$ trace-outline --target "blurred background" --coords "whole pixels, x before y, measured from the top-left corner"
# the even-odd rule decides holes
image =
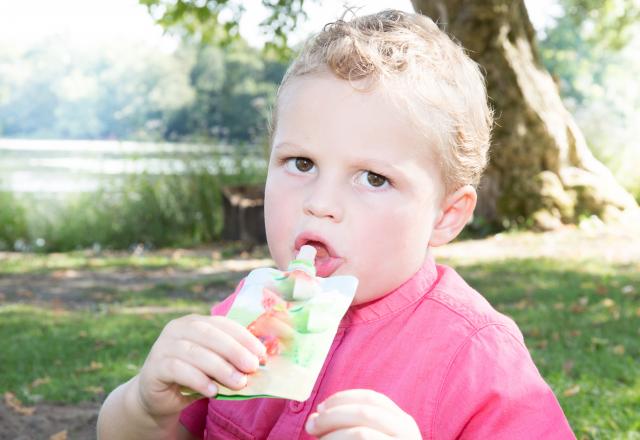
[[[389,8],[422,12],[436,19],[465,46],[487,73],[488,89],[497,117],[491,165],[481,186],[478,213],[459,241],[436,251],[440,261],[453,265],[499,309],[518,321],[538,368],[556,392],[579,438],[640,438],[640,274],[640,228],[637,214],[640,197],[640,2],[636,0],[493,0],[471,3],[459,11],[454,1],[385,0],[365,1],[273,0],[227,1],[199,0],[36,0],[20,2],[0,0],[0,393],[0,438],[92,438],[97,408],[108,392],[137,371],[157,333],[169,319],[190,312],[207,313],[251,268],[273,264],[264,245],[260,190],[266,176],[269,117],[277,88],[287,66],[306,37],[342,15],[347,5],[357,8],[359,15]]]
[[[274,38],[273,25],[261,26],[271,11],[259,1],[242,2],[245,11],[222,10],[221,17],[241,14],[230,34],[212,35],[211,28],[197,27],[186,13],[158,19],[159,2],[115,0],[111,2],[65,0],[58,2],[2,2],[0,12],[0,250],[54,251],[89,247],[124,248],[141,243],[154,247],[208,243],[221,237],[222,225],[220,186],[234,183],[260,184],[264,178],[267,124],[276,89],[294,49],[309,33],[342,14],[342,2],[305,2],[292,31],[285,27],[286,43]],[[634,130],[640,125],[640,90],[637,79],[640,74],[638,22],[625,20],[625,1],[604,2],[603,10],[575,1],[530,1],[525,3],[535,29],[541,61],[556,81],[563,101],[584,134],[592,152],[636,199],[640,198],[640,144]],[[392,7],[413,11],[410,1],[370,1],[361,13]]]

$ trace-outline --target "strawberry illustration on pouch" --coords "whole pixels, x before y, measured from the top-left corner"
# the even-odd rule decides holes
[[[266,311],[247,326],[248,330],[265,345],[267,357],[281,354],[292,341],[293,337],[293,330],[291,324],[291,319],[288,312],[289,304],[276,293],[265,287],[263,291],[262,305]],[[260,358],[260,365],[266,365],[266,357]]]

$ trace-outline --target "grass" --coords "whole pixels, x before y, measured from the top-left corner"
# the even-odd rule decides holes
[[[640,419],[637,414],[640,403],[640,263],[616,264],[593,260],[517,259],[498,261],[480,261],[458,260],[454,258],[445,262],[456,267],[468,282],[487,297],[498,310],[514,318],[520,327],[537,366],[556,394],[579,439],[639,438]],[[99,301],[93,312],[43,308],[34,305],[0,304],[0,379],[0,393],[13,392],[27,405],[40,400],[69,403],[100,400],[115,386],[135,374],[162,327],[172,318],[196,310],[206,313],[212,302],[200,294],[203,285],[227,286],[231,280],[221,277],[184,285],[158,284],[145,291],[120,293],[116,300],[119,307]],[[149,267],[149,261],[142,263],[134,258],[85,257],[77,253],[36,256],[36,261],[18,261],[3,272],[27,274],[44,270],[85,267],[96,270],[140,264],[142,268]],[[195,268],[201,263],[198,257],[159,258],[150,266]],[[173,310],[154,313],[130,314],[124,306],[153,305],[168,306]],[[171,296],[176,289],[185,291],[178,297]]]
[[[47,310],[31,306],[5,306],[0,310],[3,362],[0,368],[3,381],[3,392],[10,390],[26,403],[41,400],[72,403],[94,399],[113,389],[126,378],[134,375],[141,365],[147,351],[157,336],[160,328],[168,321],[182,313],[136,315],[113,313],[106,311],[96,313]]]

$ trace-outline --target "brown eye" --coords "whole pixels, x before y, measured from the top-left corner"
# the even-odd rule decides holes
[[[367,172],[367,180],[370,185],[374,187],[380,187],[384,185],[387,181],[387,179],[381,175],[370,172]]]
[[[312,161],[308,159],[304,158],[296,158],[295,161],[295,165],[298,170],[302,172],[306,172],[310,171],[313,167],[314,165]]]

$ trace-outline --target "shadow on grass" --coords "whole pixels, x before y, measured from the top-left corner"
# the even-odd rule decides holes
[[[12,258],[4,260],[0,269],[0,275],[21,274],[28,274],[32,275],[45,274],[60,270],[102,270],[126,268],[133,268],[141,270],[147,270],[171,268],[176,269],[195,269],[211,265],[211,259],[207,257],[182,257],[174,260],[171,256],[149,256],[139,257],[130,255],[105,257],[99,256],[88,256],[81,252],[57,254],[17,254]]]
[[[268,258],[268,248],[264,245],[257,245],[236,241],[221,242],[211,249],[203,249],[199,252],[191,250],[184,251],[178,249],[172,250],[145,252],[139,255],[128,252],[107,251],[103,253],[96,253],[84,250],[59,253],[36,253],[32,252],[18,253],[0,252],[0,275],[41,275],[63,270],[80,270],[103,271],[122,269],[151,270],[160,269],[176,269],[191,270],[207,267],[214,263],[231,258],[237,258],[243,254],[252,258]]]

